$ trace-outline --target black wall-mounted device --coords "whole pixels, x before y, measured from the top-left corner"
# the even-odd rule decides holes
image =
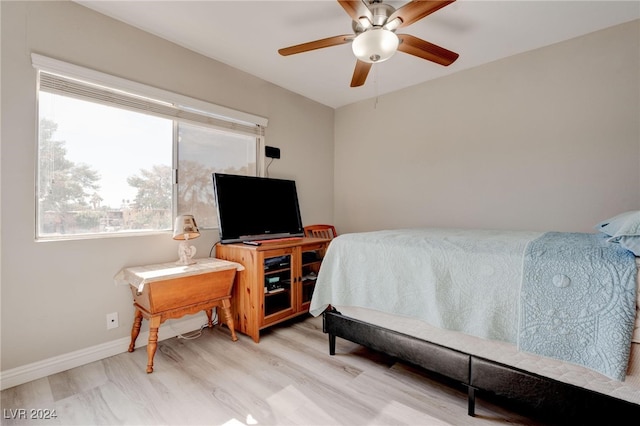
[[[279,159],[281,158],[280,153],[280,149],[278,148],[269,146],[265,146],[265,156],[269,158]]]

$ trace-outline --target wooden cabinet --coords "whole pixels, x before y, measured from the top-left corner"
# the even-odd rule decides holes
[[[230,307],[230,300],[235,274],[244,268],[239,264],[216,259],[205,258],[196,260],[194,264],[186,266],[176,266],[176,262],[124,268],[115,277],[116,282],[129,285],[133,296],[135,311],[130,343],[128,351],[133,353],[143,318],[149,320],[149,335],[147,347],[148,362],[146,373],[153,373],[153,359],[157,349],[158,329],[165,320],[178,318],[204,310],[207,314],[209,327],[213,327],[212,316],[212,309],[219,306],[222,310],[221,316],[229,328],[233,342],[237,340]]]
[[[308,312],[317,274],[323,257],[330,240],[317,238],[301,238],[294,240],[264,243],[258,246],[242,244],[217,244],[215,257],[243,264],[245,270],[237,274],[233,288],[232,311],[236,330],[251,337],[258,343],[260,330],[275,324]]]

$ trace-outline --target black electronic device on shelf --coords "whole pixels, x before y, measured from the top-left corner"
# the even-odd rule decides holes
[[[220,239],[222,244],[292,237],[303,237],[304,233],[298,200],[295,181],[291,180],[214,173],[212,177],[219,224]]]
[[[290,283],[291,283],[290,279],[283,277],[279,275],[267,277],[265,279],[265,293],[274,293],[278,292],[283,291],[290,288]]]
[[[283,256],[268,258],[264,259],[264,270],[267,271],[278,269],[289,268],[291,262],[289,254]]]
[[[302,255],[302,260],[303,264],[306,264],[319,261],[321,258],[316,251],[310,251],[308,252],[303,252]]]

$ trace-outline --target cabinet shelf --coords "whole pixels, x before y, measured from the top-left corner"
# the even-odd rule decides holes
[[[264,272],[265,276],[278,274],[279,273],[290,271],[290,268],[283,268],[281,269],[269,270],[265,270]]]
[[[287,293],[291,291],[289,290],[284,288],[280,288],[280,289],[271,290],[269,291],[265,291],[265,297],[268,297],[278,295],[282,293]]]

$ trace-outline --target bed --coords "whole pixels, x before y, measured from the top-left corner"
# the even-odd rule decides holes
[[[640,276],[640,210],[625,213],[599,223],[595,234],[572,233],[450,229],[406,229],[344,234],[331,241],[319,273],[310,308],[311,315],[324,315],[324,330],[329,336],[329,353],[335,355],[335,338],[340,337],[389,354],[461,383],[468,388],[468,413],[474,416],[476,392],[495,394],[543,410],[559,410],[568,415],[612,408],[616,413],[640,411]]]

